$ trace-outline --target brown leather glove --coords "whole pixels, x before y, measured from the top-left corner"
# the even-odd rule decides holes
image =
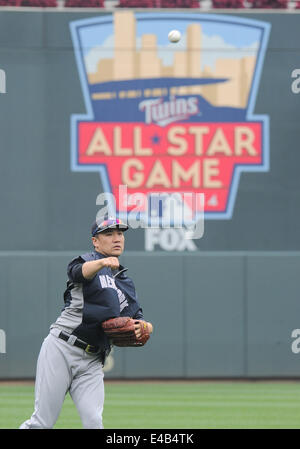
[[[128,317],[116,317],[103,322],[102,327],[106,335],[110,340],[113,345],[121,347],[128,347],[126,346],[137,347],[144,346],[150,337],[148,326],[146,322],[142,320],[138,320]],[[136,325],[139,324],[140,326],[141,335],[138,338],[136,335]]]

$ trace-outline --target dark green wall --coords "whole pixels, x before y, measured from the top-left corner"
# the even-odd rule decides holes
[[[284,253],[206,252],[194,254],[127,252],[122,257],[122,263],[129,268],[128,275],[133,278],[146,319],[154,323],[154,334],[144,348],[115,348],[112,354],[114,366],[105,374],[109,377],[239,377],[299,377],[300,369],[299,355],[292,352],[292,330],[300,327],[299,275],[300,253]],[[6,353],[0,354],[0,378],[34,377],[36,361],[42,340],[47,335],[50,324],[55,321],[63,305],[63,292],[65,288],[67,263],[76,255],[82,253],[44,252],[5,253],[0,252],[0,328],[6,331]]]

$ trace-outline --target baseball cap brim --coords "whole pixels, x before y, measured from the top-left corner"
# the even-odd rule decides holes
[[[122,231],[126,231],[129,227],[128,225],[124,223],[119,219],[107,219],[109,220],[105,220],[99,224],[95,223],[92,227],[92,236],[94,236],[109,229],[121,229]]]

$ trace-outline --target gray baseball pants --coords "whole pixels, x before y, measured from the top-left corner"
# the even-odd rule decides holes
[[[35,386],[35,409],[30,419],[24,422],[19,429],[46,429],[53,428],[58,418],[67,392],[69,392],[76,406],[82,421],[83,427],[87,429],[99,429],[103,428],[102,421],[102,416],[104,400],[104,389],[102,365],[97,355],[93,354],[89,354],[82,349],[75,346],[57,337],[60,331],[56,328],[51,330],[49,334],[43,342],[38,359],[37,366]]]

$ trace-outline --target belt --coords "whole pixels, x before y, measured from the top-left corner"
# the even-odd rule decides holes
[[[82,349],[88,353],[90,354],[94,354],[99,352],[99,347],[94,346],[90,345],[74,336],[67,333],[63,331],[62,330],[58,336],[58,337],[65,341],[69,342],[69,338],[71,344]]]

